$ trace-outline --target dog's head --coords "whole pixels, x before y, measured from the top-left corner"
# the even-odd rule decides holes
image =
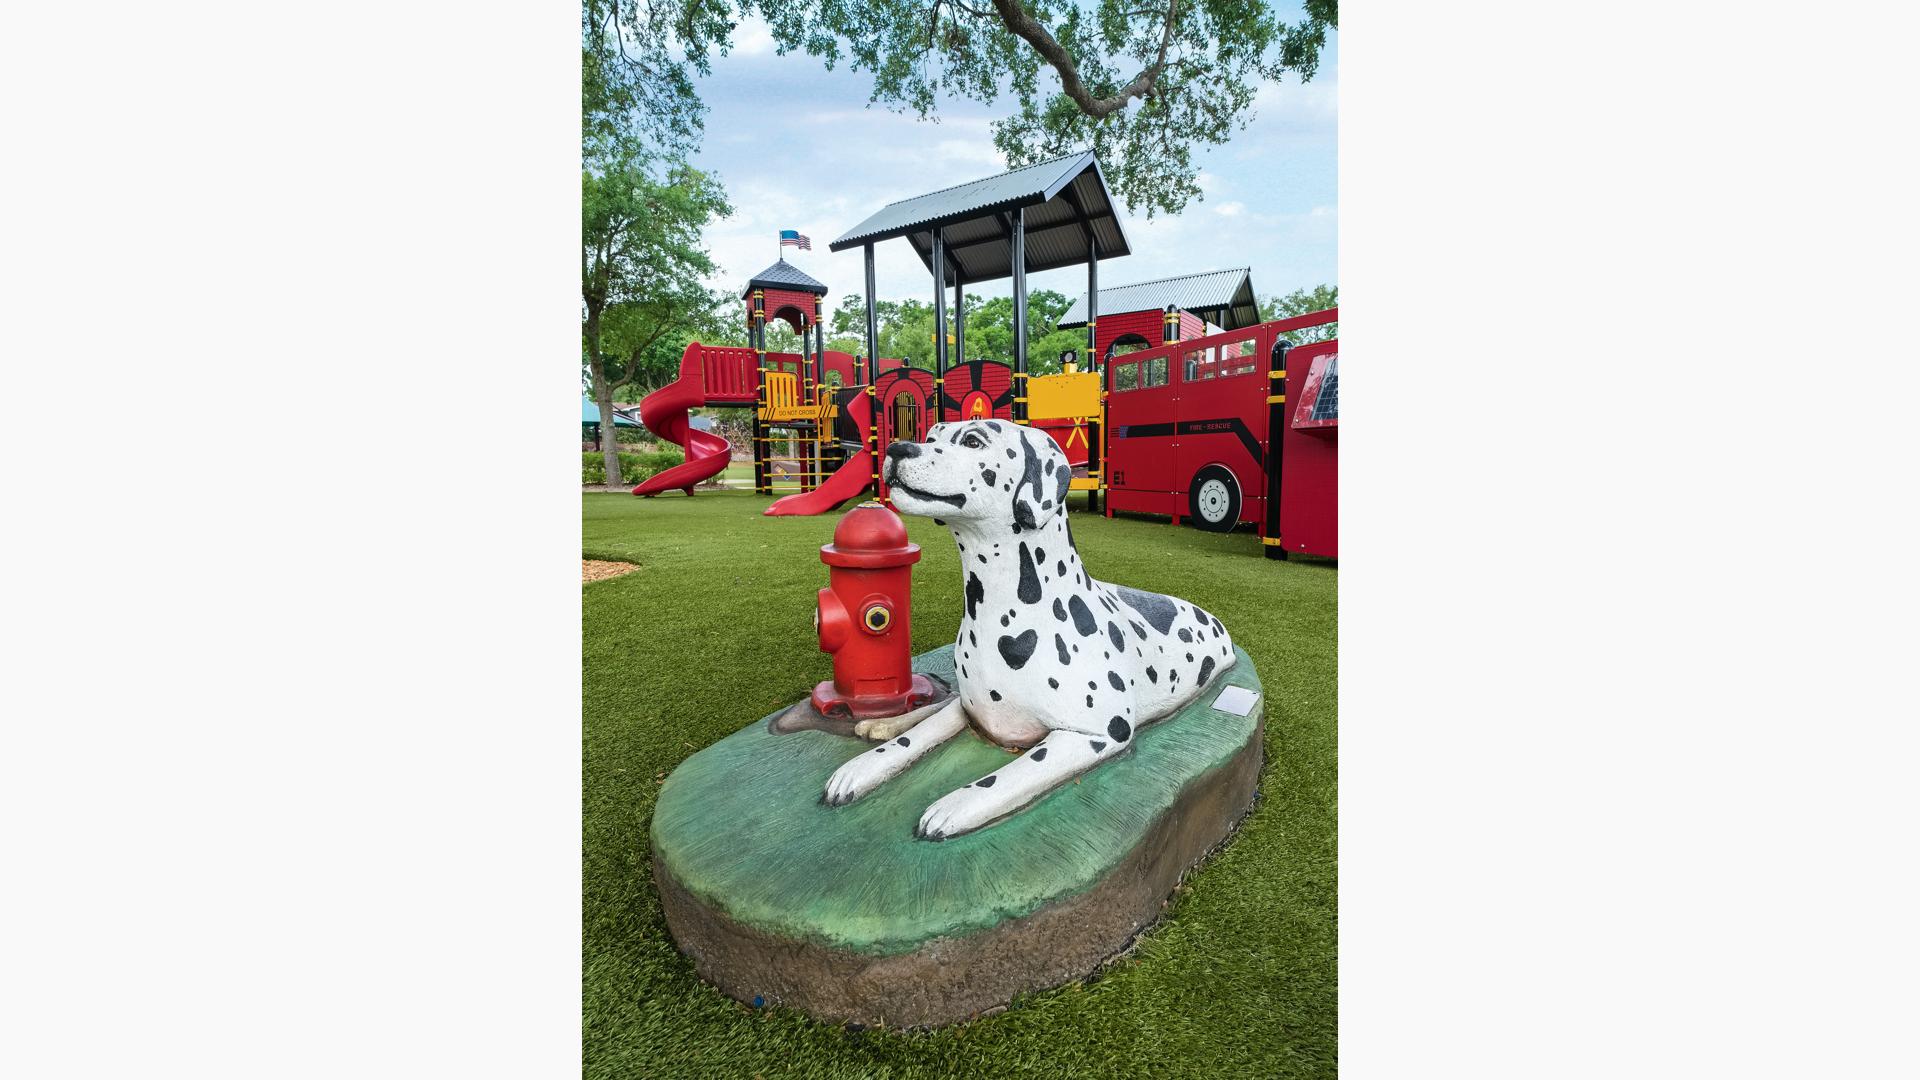
[[[897,442],[888,447],[883,473],[894,505],[903,512],[938,518],[944,522],[966,522],[1018,532],[1038,529],[1065,510],[1065,500],[1073,472],[1058,444],[1044,432],[998,419],[935,424],[923,443]]]

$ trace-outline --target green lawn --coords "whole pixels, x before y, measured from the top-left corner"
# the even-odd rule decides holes
[[[835,517],[763,518],[764,496],[707,490],[694,497],[583,494],[583,555],[636,562],[640,571],[583,587],[584,851],[583,1049],[588,1077],[1236,1077],[1331,1076],[1335,1073],[1336,569],[1326,562],[1264,560],[1255,536],[1207,534],[1154,521],[1074,515],[1075,538],[1090,570],[1108,580],[1186,597],[1217,614],[1256,663],[1267,692],[1266,762],[1258,807],[1234,840],[1195,874],[1129,956],[1086,982],[1027,996],[1006,1013],[935,1032],[848,1031],[781,1009],[751,1010],[703,984],[669,939],[650,875],[647,830],[659,782],[686,756],[807,693],[831,669],[810,628],[815,593],[827,580],[816,549],[830,538]],[[925,551],[915,575],[914,650],[921,652],[953,641],[961,608],[957,552],[945,529],[909,516],[909,531]]]

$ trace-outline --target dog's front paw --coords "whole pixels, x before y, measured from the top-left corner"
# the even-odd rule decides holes
[[[847,762],[834,772],[827,782],[823,795],[823,801],[832,806],[845,805],[869,794],[899,769],[890,767],[885,755],[886,747],[880,747],[860,754]]]
[[[928,807],[917,824],[915,834],[919,839],[942,840],[973,831],[993,821],[1000,813],[999,801],[976,782],[947,794]],[[986,777],[990,784],[995,778]]]

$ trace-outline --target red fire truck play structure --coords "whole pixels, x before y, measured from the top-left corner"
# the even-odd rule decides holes
[[[934,421],[998,417],[1048,430],[1076,466],[1072,486],[1106,511],[1160,514],[1218,532],[1252,524],[1270,558],[1296,552],[1337,558],[1338,340],[1306,341],[1300,333],[1337,322],[1337,309],[1260,323],[1246,267],[1099,290],[1098,263],[1131,250],[1097,162],[1089,151],[1037,163],[888,205],[831,243],[832,251],[865,249],[866,354],[877,353],[874,245],[904,238],[934,276],[934,325],[945,327],[949,284],[953,303],[953,356],[945,333],[933,334],[933,372],[909,369],[896,359],[868,363],[825,348],[819,320],[826,287],[781,260],[752,279],[744,295],[752,346],[741,350],[688,346],[677,382],[641,403],[645,425],[687,447],[689,461],[634,488],[635,495],[686,489],[724,468],[731,449],[720,437],[689,430],[685,410],[695,405],[754,405],[755,490],[768,495],[783,477],[799,487],[764,511],[771,515],[823,513],[867,491],[886,502],[878,461],[887,443],[921,439]],[[1087,327],[1086,354],[1058,375],[1028,376],[1026,273],[1085,265],[1088,292],[1061,323]],[[1012,277],[1014,337],[1011,366],[970,358],[965,352],[964,286]],[[786,320],[807,343],[799,355],[765,351],[767,319]],[[1146,345],[1157,321],[1160,343],[1126,353],[1115,346]]]
[[[1337,322],[1337,308],[1113,356],[1106,367],[1103,476],[1107,513],[1126,511],[1169,515],[1176,525],[1185,517],[1201,528],[1224,532],[1241,523],[1254,524],[1272,558],[1291,551],[1337,558],[1337,339],[1292,346],[1289,334]]]

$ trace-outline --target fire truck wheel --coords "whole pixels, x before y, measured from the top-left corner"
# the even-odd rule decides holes
[[[1239,520],[1241,504],[1241,487],[1231,471],[1221,465],[1208,465],[1196,473],[1189,487],[1190,518],[1195,526],[1204,530],[1218,532],[1231,531]]]

